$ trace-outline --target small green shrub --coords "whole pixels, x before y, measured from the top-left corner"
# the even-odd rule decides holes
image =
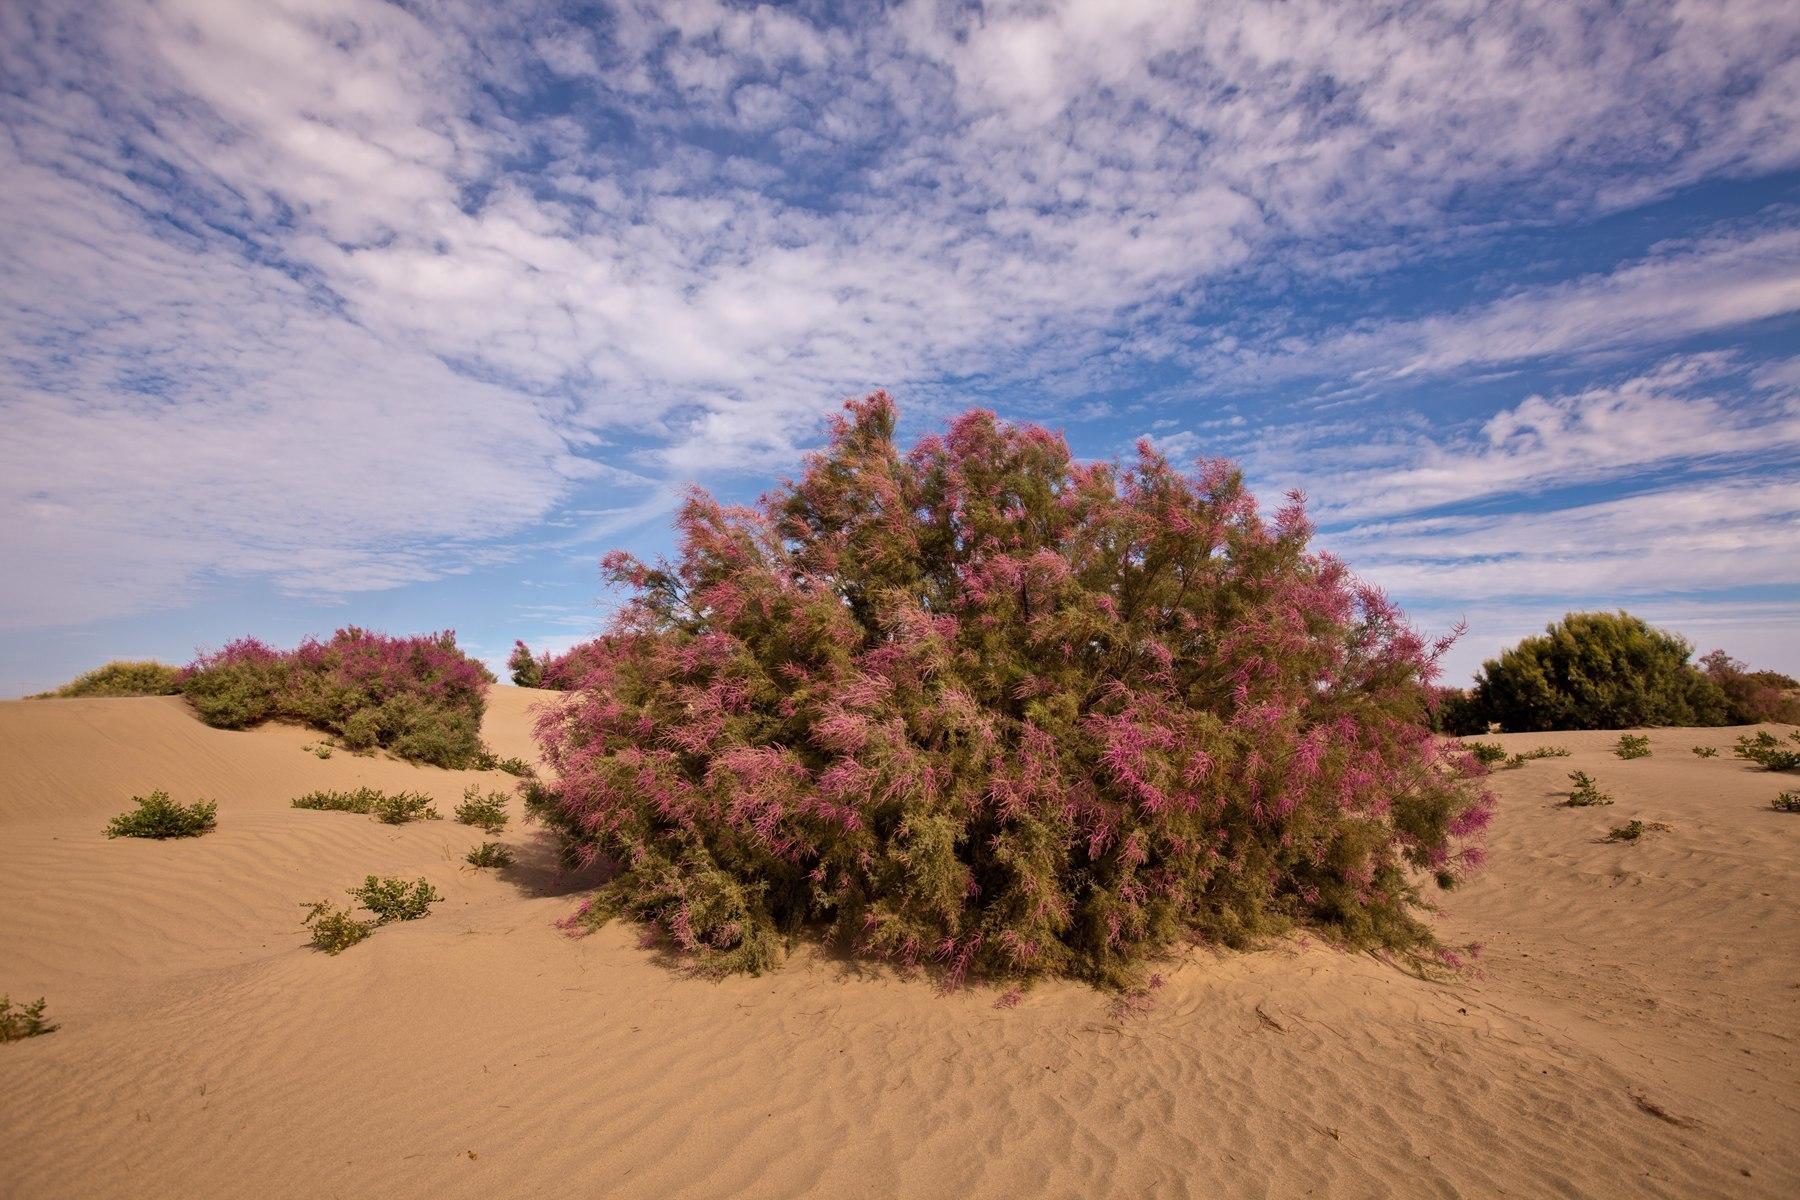
[[[52,691],[39,694],[35,698],[122,697],[172,695],[180,693],[181,669],[155,661],[115,660],[79,676],[72,681]]]
[[[1463,743],[1477,761],[1484,766],[1492,767],[1507,760],[1508,754],[1504,747],[1498,744],[1475,741]]]
[[[1611,829],[1605,840],[1611,842],[1636,842],[1649,832],[1668,832],[1674,827],[1662,822],[1646,822],[1633,818],[1625,824]]]
[[[376,789],[360,788],[353,791],[314,791],[291,801],[291,807],[308,810],[349,812],[367,815],[370,811],[374,800],[381,795]]]
[[[418,820],[440,820],[440,815],[432,806],[432,797],[422,793],[401,792],[392,795],[378,793],[378,799],[371,805],[370,814],[383,823],[396,825]]]
[[[512,866],[515,860],[511,849],[499,843],[485,842],[471,850],[466,857],[467,862],[476,868],[502,868]]]
[[[1719,752],[1718,747],[1702,746],[1693,746],[1692,753],[1696,756],[1703,759],[1716,757]]]
[[[58,1026],[45,1021],[44,1014],[46,1001],[42,998],[32,1003],[15,1008],[9,997],[0,996],[0,1043],[16,1041],[47,1034],[56,1030]]]
[[[1613,803],[1612,798],[1598,789],[1595,781],[1584,771],[1577,770],[1570,773],[1568,777],[1572,786],[1570,793],[1564,806],[1581,807],[1609,805]]]
[[[505,828],[509,819],[506,809],[507,795],[500,792],[491,792],[484,795],[478,785],[472,785],[465,790],[463,802],[455,808],[455,818],[460,823],[478,827],[490,834],[498,834]]]
[[[1769,731],[1759,731],[1753,735],[1744,735],[1737,738],[1735,754],[1739,758],[1755,762],[1771,771],[1800,771],[1800,750],[1789,750]],[[1795,742],[1800,742],[1800,731],[1790,735]]]
[[[442,895],[423,877],[410,882],[393,877],[381,878],[370,874],[360,887],[350,889],[349,894],[375,915],[377,926],[396,920],[408,921],[421,918],[429,914],[431,904],[443,901]]]
[[[137,808],[115,817],[108,824],[105,831],[107,838],[128,837],[163,839],[200,836],[216,828],[216,803],[201,800],[186,806],[172,801],[166,791],[154,790],[148,797],[131,797]]]
[[[323,760],[331,758],[333,753],[333,747],[325,743],[309,744],[302,747],[303,751],[310,753]]]
[[[535,774],[535,770],[528,762],[516,757],[510,757],[498,760],[495,764],[496,769],[519,778],[532,778]]]
[[[1800,812],[1800,791],[1790,791],[1779,794],[1771,803],[1771,807],[1776,811],[1788,813],[1795,813]]]
[[[1523,766],[1526,762],[1549,758],[1568,757],[1571,753],[1566,747],[1552,746],[1540,746],[1531,750],[1515,753],[1506,760],[1505,769],[1515,769]]]
[[[329,901],[320,901],[311,905],[303,923],[312,930],[312,945],[330,955],[335,955],[369,937],[376,927],[377,922],[357,919],[350,909],[336,909]]]
[[[1623,734],[1614,748],[1615,755],[1621,759],[1635,759],[1650,756],[1652,752],[1648,736]]]
[[[315,791],[291,801],[291,807],[308,810],[348,812],[373,816],[387,824],[402,824],[417,820],[437,820],[441,818],[432,806],[432,797],[422,793],[403,792],[390,795],[376,789],[364,787],[349,791]]]

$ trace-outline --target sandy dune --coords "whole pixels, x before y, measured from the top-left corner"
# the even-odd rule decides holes
[[[776,974],[717,983],[690,979],[619,926],[579,941],[554,930],[579,882],[558,878],[540,834],[516,821],[505,837],[522,861],[498,877],[461,865],[481,834],[448,821],[400,827],[287,807],[300,791],[365,783],[431,790],[445,815],[474,775],[301,750],[314,736],[288,727],[233,734],[204,728],[172,699],[0,703],[0,989],[17,999],[46,995],[59,1033],[0,1047],[0,1197],[35,1197],[1544,1196],[1779,1196],[1800,1194],[1800,818],[1770,812],[1767,800],[1800,780],[1688,753],[1695,743],[1729,747],[1735,730],[1653,732],[1654,758],[1621,763],[1602,734],[1500,737],[1514,749],[1552,741],[1576,752],[1494,777],[1502,801],[1488,874],[1446,900],[1445,936],[1486,943],[1481,976],[1443,985],[1312,943],[1173,963],[1151,1012],[1123,1017],[1082,986],[1040,986],[1009,1012],[987,990],[940,997],[926,984],[804,953]],[[302,902],[334,896],[369,872],[428,876],[448,898],[427,921],[388,927],[336,959],[311,951],[299,923]],[[194,842],[106,841],[100,828],[136,791],[219,801],[219,831]],[[530,755],[528,706],[544,694],[498,688],[487,734],[500,753]],[[1589,769],[1619,803],[1586,811],[1554,807],[1569,768]],[[1601,842],[1605,829],[1634,816],[1675,826],[1637,846]]]

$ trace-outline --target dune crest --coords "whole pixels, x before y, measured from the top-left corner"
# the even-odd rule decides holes
[[[0,1049],[0,1174],[7,1197],[625,1196],[1780,1196],[1800,1193],[1800,932],[1800,820],[1766,807],[1792,781],[1730,758],[1733,729],[1651,731],[1652,757],[1622,762],[1609,752],[1616,733],[1502,735],[1509,751],[1556,743],[1574,752],[1494,775],[1500,802],[1488,871],[1444,900],[1443,937],[1485,943],[1480,975],[1443,984],[1299,939],[1253,954],[1196,953],[1170,965],[1148,1013],[1119,1014],[1091,988],[1045,984],[1004,1012],[986,988],[940,997],[929,984],[806,949],[763,977],[696,981],[621,925],[577,941],[555,930],[583,882],[558,875],[548,840],[511,805],[515,868],[476,873],[461,861],[487,835],[449,820],[401,826],[288,807],[303,791],[361,786],[429,791],[446,817],[469,782],[506,789],[509,777],[303,750],[319,737],[291,726],[230,733],[205,727],[174,698],[0,702],[0,992],[47,999],[59,1032]],[[392,926],[334,959],[308,949],[301,904],[342,893],[368,873],[426,877],[447,897],[429,919]],[[178,800],[217,799],[218,831],[188,843],[107,842],[101,828],[133,795],[161,787]],[[532,758],[530,707],[557,694],[495,687],[484,733],[497,754]],[[1558,808],[1570,769],[1589,770],[1618,802],[1593,810]],[[1633,845],[1602,840],[1631,817],[1672,825]]]

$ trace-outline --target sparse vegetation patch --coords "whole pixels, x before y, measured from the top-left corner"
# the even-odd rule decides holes
[[[1651,756],[1650,738],[1643,735],[1622,734],[1614,748],[1615,755],[1621,759],[1634,759]]]
[[[347,812],[370,815],[387,824],[402,824],[417,820],[439,820],[441,815],[434,810],[432,797],[424,793],[404,792],[389,794],[373,788],[364,787],[346,791],[321,790],[306,794],[291,801],[291,807],[305,810]]]
[[[190,805],[183,805],[172,800],[166,792],[159,789],[144,797],[131,797],[136,808],[113,818],[104,830],[108,838],[128,837],[158,839],[198,837],[216,828],[216,802],[198,801]]]
[[[1789,791],[1779,794],[1771,803],[1771,807],[1778,812],[1793,813],[1800,812],[1800,791]]]
[[[17,1041],[50,1033],[59,1027],[47,1021],[44,1015],[46,1004],[45,998],[15,1007],[9,996],[0,996],[0,1043]]]
[[[472,785],[464,792],[464,799],[454,810],[456,820],[463,824],[478,827],[490,834],[497,834],[503,831],[509,819],[506,807],[508,796],[500,792],[483,793],[479,785]]]
[[[1597,787],[1595,780],[1584,771],[1576,770],[1569,774],[1571,789],[1564,806],[1573,807],[1583,807],[1609,805],[1613,803],[1612,798]]]
[[[1752,735],[1743,735],[1737,738],[1734,754],[1739,758],[1754,762],[1771,771],[1800,771],[1800,732],[1790,733],[1790,739],[1797,744],[1791,749],[1769,731],[1759,731]]]
[[[478,868],[504,868],[514,864],[514,855],[512,850],[503,844],[492,842],[485,842],[470,851],[465,860],[471,865]]]
[[[393,877],[380,877],[369,875],[361,886],[350,889],[349,894],[374,914],[378,925],[397,920],[408,921],[428,916],[431,904],[441,902],[443,896],[423,877],[409,882]]]

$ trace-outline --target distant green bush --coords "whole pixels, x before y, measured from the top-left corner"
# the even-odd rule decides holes
[[[468,852],[466,862],[477,868],[504,868],[514,864],[514,853],[506,846],[493,842],[485,842]]]
[[[1800,791],[1790,791],[1779,794],[1771,803],[1771,807],[1776,811],[1788,813],[1795,813],[1800,812]]]
[[[1719,687],[1688,662],[1692,646],[1681,637],[1655,628],[1627,613],[1573,613],[1484,665],[1471,695],[1471,704],[1482,716],[1509,731],[1619,728],[1721,724],[1727,720],[1727,702]]]
[[[1652,752],[1648,736],[1622,734],[1614,748],[1615,755],[1621,759],[1629,760],[1650,756]]]
[[[439,820],[440,816],[433,807],[433,798],[424,793],[404,792],[389,794],[373,788],[362,787],[351,791],[316,791],[290,801],[293,808],[320,811],[336,811],[370,815],[387,824],[402,824],[417,820]]]
[[[46,1001],[42,998],[15,1008],[9,996],[0,996],[0,1043],[11,1042],[44,1035],[56,1030],[58,1026],[48,1022],[44,1016]]]
[[[1800,749],[1789,749],[1769,731],[1759,731],[1752,735],[1744,735],[1737,738],[1735,754],[1739,758],[1755,762],[1771,771],[1800,771]],[[1800,743],[1800,731],[1790,734],[1790,740]]]
[[[458,649],[453,632],[401,639],[350,627],[338,630],[328,642],[310,638],[291,652],[278,651],[254,639],[241,639],[195,661],[181,675],[182,692],[203,721],[222,728],[243,728],[271,718],[294,720],[336,736],[346,748],[359,752],[383,748],[404,759],[450,768],[468,767],[487,753],[479,738],[490,672]]]
[[[1598,789],[1595,781],[1585,772],[1578,770],[1570,773],[1569,778],[1572,787],[1569,795],[1565,802],[1565,806],[1572,807],[1603,806],[1613,804],[1612,798]]]
[[[1693,754],[1701,758],[1709,758],[1716,757],[1719,752],[1718,747],[1702,746],[1694,746],[1692,749]]]
[[[39,694],[36,698],[119,697],[172,695],[180,693],[180,668],[150,660],[116,660],[83,674],[54,691]]]
[[[510,820],[506,808],[508,797],[502,792],[491,792],[484,795],[478,785],[472,785],[465,791],[463,800],[454,811],[457,822],[478,827],[490,834],[499,834]]]
[[[172,801],[165,791],[155,790],[147,797],[132,796],[136,808],[113,818],[104,830],[108,838],[127,837],[162,839],[200,836],[215,829],[216,803],[201,801],[185,806]]]

